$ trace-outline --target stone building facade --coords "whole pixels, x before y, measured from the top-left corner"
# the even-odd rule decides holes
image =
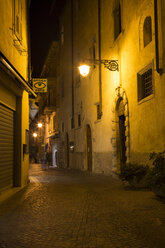
[[[164,98],[165,88],[164,84],[165,78],[164,70],[165,66],[165,30],[164,26],[165,20],[164,12],[165,8],[165,1],[155,0],[144,0],[132,1],[114,0],[110,1],[106,0],[67,0],[63,10],[60,16],[60,93],[59,126],[61,141],[65,147],[63,157],[65,161],[64,166],[92,171],[92,172],[109,174],[113,171],[119,171],[121,164],[129,162],[134,163],[147,164],[149,159],[149,153],[163,151],[165,143],[165,103]],[[86,77],[80,77],[78,69],[78,65],[87,63],[90,67],[90,74]],[[115,60],[118,64],[118,70],[114,71],[107,69],[107,60]]]

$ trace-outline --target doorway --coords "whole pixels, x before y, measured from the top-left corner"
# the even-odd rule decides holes
[[[68,169],[69,167],[69,158],[70,160],[69,155],[69,136],[67,132],[66,135],[66,164]]]
[[[53,163],[51,164],[55,167],[57,167],[57,144],[53,144],[52,149],[52,161]]]
[[[119,117],[119,146],[120,160],[120,164],[125,164],[126,162],[126,137],[125,133],[126,129],[125,124],[125,117],[126,116],[122,115],[120,116]]]
[[[121,97],[118,101],[116,109],[117,110],[118,124],[118,128],[117,149],[117,154],[118,160],[120,164],[120,166],[126,163],[127,159],[126,154],[126,132],[125,117],[124,113],[125,109],[124,103],[122,98]]]
[[[86,158],[87,170],[91,172],[92,172],[92,138],[91,129],[90,125],[86,125]]]

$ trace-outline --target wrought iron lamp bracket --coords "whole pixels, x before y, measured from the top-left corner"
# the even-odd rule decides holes
[[[96,61],[101,63],[105,65],[103,66],[111,71],[118,71],[119,69],[118,60],[96,60]]]

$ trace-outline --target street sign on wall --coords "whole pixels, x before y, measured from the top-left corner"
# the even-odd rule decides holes
[[[43,93],[47,92],[47,79],[41,78],[34,78],[33,80],[32,78],[33,86],[33,91],[37,93]]]

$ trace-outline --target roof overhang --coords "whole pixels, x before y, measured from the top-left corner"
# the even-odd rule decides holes
[[[31,86],[20,74],[7,59],[0,51],[0,66],[10,75],[14,76],[24,89],[30,94],[31,94],[35,97],[37,97],[37,96],[34,92]]]

